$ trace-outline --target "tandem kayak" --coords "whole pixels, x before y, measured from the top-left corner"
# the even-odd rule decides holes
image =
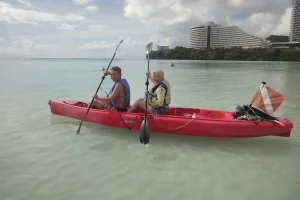
[[[150,128],[150,132],[154,133],[173,134],[194,136],[211,137],[241,138],[254,137],[272,136],[289,137],[293,127],[293,123],[286,118],[276,117],[278,123],[271,121],[265,121],[237,120],[234,116],[232,112],[226,111],[197,108],[169,107],[169,111],[168,115],[158,115],[148,114]],[[84,120],[84,121],[112,127],[124,128],[134,130],[139,130],[144,118],[144,113],[142,112],[130,113],[95,109],[91,108]],[[82,120],[86,112],[89,103],[71,100],[49,100],[50,109],[52,114]]]

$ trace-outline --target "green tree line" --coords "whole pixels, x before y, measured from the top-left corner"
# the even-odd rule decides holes
[[[150,59],[157,59],[192,60],[235,60],[258,61],[300,61],[300,50],[289,48],[291,49],[282,49],[262,48],[244,49],[240,47],[226,48],[217,48],[213,49],[209,48],[205,49],[197,49],[181,47],[175,47],[177,48],[167,50],[153,51],[150,54]]]

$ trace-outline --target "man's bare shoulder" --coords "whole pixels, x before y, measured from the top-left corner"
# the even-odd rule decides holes
[[[121,83],[117,83],[115,87],[115,90],[118,92],[122,92],[123,90],[123,85]]]

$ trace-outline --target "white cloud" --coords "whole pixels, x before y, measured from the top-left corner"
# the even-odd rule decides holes
[[[73,21],[82,21],[86,19],[83,15],[71,13],[63,15],[58,15],[58,18],[62,19],[60,20]]]
[[[145,24],[148,28],[152,30],[154,37],[159,43],[161,39],[167,40],[172,45],[188,45],[189,41],[189,27],[196,25],[205,24],[209,21],[224,25],[238,25],[247,32],[262,37],[267,37],[278,25],[279,21],[285,13],[285,10],[288,6],[288,2],[280,0],[250,0],[230,0],[226,1],[222,0],[187,0],[183,1],[177,0],[166,0],[162,1],[154,0],[146,0],[142,1],[138,0],[125,0],[124,15],[130,19],[137,20]],[[232,18],[232,16],[239,13],[250,13],[249,17]],[[286,33],[286,25],[281,28],[277,28],[278,32]],[[283,19],[288,21],[283,24],[289,23],[289,14],[286,14],[286,18]]]
[[[64,30],[73,30],[78,26],[74,25],[66,24],[61,24],[61,25],[57,27],[57,29]]]
[[[27,0],[17,0],[18,2],[25,5],[29,7],[33,7],[33,5],[31,4],[32,3]]]
[[[104,41],[99,42],[93,41],[94,42],[87,43],[83,45],[78,47],[79,50],[92,51],[99,51],[106,50],[112,48],[112,44],[110,43],[108,43]]]
[[[22,54],[26,55],[33,54],[51,56],[77,56],[106,57],[111,55],[120,39],[125,39],[118,52],[119,57],[144,57],[145,45],[150,42],[161,45],[168,45],[172,48],[176,46],[189,46],[189,30],[191,26],[205,24],[210,21],[224,25],[237,25],[249,33],[262,37],[266,37],[271,34],[288,34],[291,10],[287,1],[279,0],[196,0],[166,0],[162,1],[154,0],[126,0],[121,4],[115,1],[105,7],[101,12],[87,13],[100,9],[94,2],[99,0],[81,0],[63,1],[59,4],[52,4],[47,1],[39,1],[38,7],[34,8],[30,0],[16,0],[13,5],[0,0],[0,54],[7,52],[11,54]],[[117,11],[124,5],[123,16]],[[55,47],[47,45],[57,43]]]
[[[103,28],[103,26],[101,25],[96,24],[94,25],[89,25],[89,27],[93,30],[98,30]]]
[[[95,41],[88,43],[87,43],[77,48],[81,50],[92,51],[99,51],[116,48],[116,47],[122,39],[123,41],[119,48],[131,48],[141,46],[139,47],[146,45],[145,42],[139,41],[141,40],[136,40],[130,37],[124,37],[120,36],[118,39],[113,42],[109,43],[108,43],[104,41],[99,42]]]
[[[3,39],[1,43],[0,44],[0,54],[8,56],[32,56],[41,55],[48,49],[54,48],[53,47],[53,45],[44,45],[35,43],[34,41],[29,39],[23,38],[11,38],[13,39],[7,38],[1,38]]]
[[[97,52],[101,52],[100,56],[101,55],[105,55],[109,57],[112,55],[120,41],[123,40],[123,43],[119,46],[118,51],[118,57],[120,57],[141,58],[145,56],[145,47],[147,43],[146,41],[142,41],[140,40],[134,39],[131,37],[126,37],[120,36],[118,39],[112,42],[101,41],[101,42],[94,41],[83,45],[78,47],[79,50],[83,52],[91,52],[89,53]],[[99,54],[95,54],[98,56],[99,58]]]
[[[227,8],[232,9],[234,10],[232,11],[251,11],[252,13],[261,12],[271,12],[277,14],[282,14],[282,13],[284,10],[284,8],[288,7],[289,3],[289,1],[281,0],[266,0],[262,1],[258,0],[228,0],[228,6],[226,6]]]
[[[31,10],[25,10],[17,8],[9,4],[2,2],[0,2],[0,21],[3,21],[10,24],[26,24],[37,25],[40,23],[61,23],[65,21],[81,21],[85,19],[85,17],[81,15],[77,14],[72,14],[60,15],[42,12]]]
[[[97,11],[98,9],[98,7],[96,6],[88,6],[87,5],[86,10],[93,11]]]
[[[291,8],[287,8],[284,15],[282,15],[279,21],[279,23],[276,28],[271,32],[274,34],[276,34],[289,35],[290,27],[290,23],[291,13],[292,9]]]
[[[276,23],[278,20],[279,16],[274,15],[270,13],[255,13],[250,16],[246,22],[248,26],[253,28],[254,29],[259,30],[255,32],[257,35],[267,37],[265,36],[269,35],[272,30],[276,27]]]
[[[276,15],[272,13],[268,12],[262,13],[255,13],[249,16],[247,19],[243,20],[233,20],[232,23],[239,26],[250,33],[254,34],[261,37],[265,38],[272,34],[285,35],[289,35],[290,28],[291,8],[286,8],[284,13],[281,15]]]
[[[252,7],[260,7],[264,5],[264,2],[262,1],[251,1],[247,0],[249,1],[241,0],[228,0],[228,5],[235,8],[242,9]]]
[[[89,0],[73,0],[73,2],[77,5],[87,5],[89,2]]]
[[[163,37],[163,36],[159,34],[155,34],[151,36],[147,42],[153,42],[155,44],[155,48],[156,48],[156,44],[160,45],[161,46],[171,46],[169,47],[173,48],[178,45],[176,44],[180,42],[180,39],[179,38],[170,36],[171,37]]]

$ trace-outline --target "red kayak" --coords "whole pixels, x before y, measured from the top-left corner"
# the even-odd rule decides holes
[[[158,115],[148,114],[149,118],[150,132],[155,133],[176,134],[193,136],[238,138],[253,137],[272,136],[289,137],[294,124],[286,118],[276,117],[277,121],[259,121],[239,120],[235,119],[232,112],[197,108],[169,107],[169,115]],[[113,127],[124,128],[128,128],[134,130],[139,130],[144,116],[144,112],[130,113],[112,111],[108,110],[90,109],[84,121]],[[50,109],[53,114],[81,120],[85,114],[88,104],[80,101],[65,100],[49,100]]]

